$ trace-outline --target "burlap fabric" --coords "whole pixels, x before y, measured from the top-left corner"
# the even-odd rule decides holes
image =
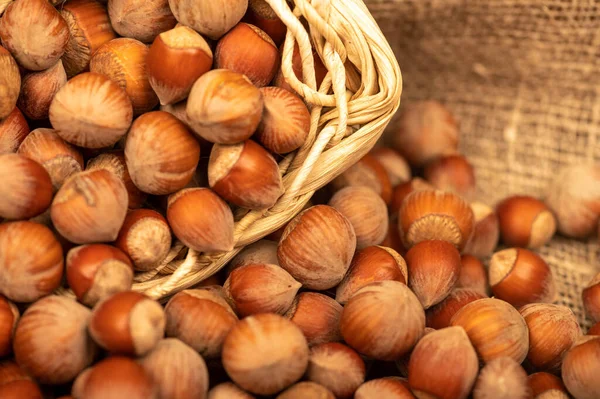
[[[460,120],[461,132],[460,150],[467,155],[476,168],[479,199],[492,205],[505,196],[520,193],[543,197],[550,181],[561,167],[568,164],[600,162],[600,1],[588,0],[366,0],[367,5],[389,41],[398,59],[404,78],[403,105],[413,100],[436,99],[447,105]],[[539,251],[553,268],[560,296],[557,302],[572,307],[584,326],[588,326],[581,303],[581,290],[600,269],[600,252],[596,239],[584,242],[558,237]],[[387,131],[394,131],[393,122]]]

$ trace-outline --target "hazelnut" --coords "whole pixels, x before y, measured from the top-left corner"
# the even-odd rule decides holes
[[[67,76],[72,77],[80,73],[89,67],[89,63],[93,54],[100,46],[116,37],[115,33],[109,19],[108,13],[105,6],[99,2],[94,0],[74,0],[67,2],[61,6],[60,12],[67,24],[69,29],[70,35],[62,60]]]
[[[244,21],[257,27],[264,31],[274,41],[277,46],[281,45],[284,41],[287,31],[287,27],[280,19],[268,3],[264,0],[249,0],[248,9],[244,19]]]
[[[84,169],[83,155],[73,146],[64,141],[55,130],[51,129],[40,128],[34,130],[27,136],[18,149],[18,153],[31,159],[42,165],[46,170],[50,176],[54,191],[57,191],[68,177],[80,172]]]
[[[37,223],[25,221],[0,224],[0,276],[0,294],[4,295],[9,299],[16,302],[33,302],[42,297],[49,294],[59,286],[63,275],[63,252],[60,244],[48,227]]]
[[[43,399],[44,397],[42,393],[36,383],[30,380],[17,380],[1,385],[0,386],[0,396],[4,399],[19,399],[23,398],[32,399]]]
[[[414,397],[410,390],[397,378],[391,377],[383,378],[371,380],[361,385],[355,393],[354,399],[369,399],[373,398],[384,399],[414,399]]]
[[[358,251],[355,255],[350,266],[349,270],[344,278],[337,288],[336,293],[336,299],[340,304],[345,304],[353,294],[363,287],[373,282],[379,281],[392,280],[401,282],[407,284],[408,278],[407,265],[405,261],[397,252],[390,248],[379,246],[371,246]]]
[[[97,399],[114,398],[125,397],[131,399],[158,399],[157,388],[153,383],[149,375],[144,371],[143,367],[131,359],[119,356],[113,356],[105,359],[97,363],[80,374],[73,385],[72,394],[74,398]],[[163,370],[164,373],[169,370]]]
[[[170,196],[168,201],[167,218],[175,236],[186,245],[199,252],[223,252],[233,250],[234,242],[234,221],[232,212],[228,205],[209,188],[191,188],[182,190]]]
[[[280,394],[278,395],[276,399],[302,399],[306,398],[317,399],[335,399],[336,397],[331,391],[322,385],[309,381],[304,381],[295,384]]]
[[[594,399],[600,397],[600,381],[597,379],[600,372],[600,362],[597,361],[600,356],[600,339],[596,336],[585,336],[580,339],[566,354],[563,359],[562,368],[562,378],[565,385],[571,395],[578,399]]]
[[[146,67],[150,84],[158,96],[162,105],[175,103],[186,99],[194,83],[198,78],[211,69],[213,60],[212,50],[204,38],[192,29],[185,26],[179,26],[158,35],[149,49]]]
[[[367,155],[359,161],[333,180],[331,183],[333,188],[337,191],[345,187],[352,186],[362,186],[371,188],[380,195],[386,204],[390,203],[392,196],[392,188],[389,176],[386,170],[372,155]]]
[[[131,262],[125,253],[114,247],[102,244],[91,244],[73,248],[68,253],[66,259],[66,272],[67,282],[79,301],[86,305],[91,307],[100,301],[118,292],[126,291],[131,288],[133,277],[133,270]]]
[[[421,166],[441,156],[453,154],[457,152],[459,129],[457,121],[448,109],[438,102],[432,101],[424,101],[406,105],[399,115],[399,125],[392,138],[393,146],[412,166]]]
[[[404,256],[407,251],[402,242],[397,225],[397,216],[391,216],[389,220],[388,227],[388,231],[385,239],[380,245],[394,250],[402,256]]]
[[[369,246],[381,244],[387,234],[388,228],[388,217],[387,206],[381,197],[369,187],[353,186],[348,186],[335,193],[329,202],[329,205],[337,210],[349,220],[353,227],[356,235],[357,243],[357,249],[362,249]]]
[[[128,170],[132,180],[139,189],[150,194],[159,195],[170,194],[185,187],[192,179],[199,161],[200,153],[200,146],[183,123],[167,112],[161,111],[153,111],[145,114],[137,118],[128,133],[125,145],[125,157]]]
[[[508,303],[498,299],[490,298],[483,298],[467,304],[460,309],[451,319],[451,326],[462,326],[467,333],[480,358],[487,363],[495,359],[503,357],[509,357],[520,363],[526,358],[529,348],[529,335],[527,325],[517,310]]]
[[[264,101],[261,92],[246,76],[229,70],[217,69],[203,74],[194,84],[189,95],[186,108],[190,124],[197,135],[210,142],[222,144],[233,144],[241,142],[251,137],[258,127],[262,117]]]
[[[354,294],[343,309],[340,325],[342,337],[352,348],[365,355],[378,360],[394,360],[409,352],[421,337],[425,326],[425,315],[422,307],[418,299],[406,285],[396,281],[382,281],[367,285]],[[403,325],[401,329],[397,329],[399,325]]]
[[[158,104],[158,98],[150,85],[146,69],[146,60],[149,50],[147,46],[140,42],[134,39],[124,38],[118,38],[110,41],[99,47],[90,60],[90,71],[107,76],[125,90],[131,101],[134,115],[139,115],[149,111]],[[144,19],[148,16],[144,14]]]
[[[248,0],[217,0],[207,3],[199,3],[194,0],[169,0],[170,7],[176,19],[182,24],[188,26],[213,40],[217,40],[236,25],[243,17],[248,7]]]
[[[556,293],[552,272],[547,263],[538,255],[528,250],[519,248],[510,248],[495,253],[492,257],[489,267],[489,282],[494,296],[508,302],[517,308],[529,303],[540,302],[550,303],[554,301]]]
[[[78,244],[114,241],[117,237],[126,215],[127,209],[127,191],[122,181],[109,171],[100,169],[82,172],[74,175],[67,179],[57,193],[51,207],[51,216],[54,226],[59,233],[68,240]]]
[[[0,155],[4,154],[17,152],[18,147],[30,132],[30,130],[27,122],[20,110],[15,106],[10,113],[2,120],[0,117]],[[0,46],[0,56],[2,51]],[[2,62],[0,57],[0,65]]]
[[[600,217],[600,164],[593,165],[575,165],[569,166],[560,171],[553,182],[549,185],[545,202],[555,215],[559,232],[569,237],[580,238],[585,238],[591,235],[597,227]]]
[[[465,246],[464,252],[479,258],[483,258],[491,255],[497,246],[499,238],[499,221],[494,209],[482,203],[476,202],[470,204],[474,215],[474,229],[472,237]]]
[[[215,144],[211,152],[208,168],[208,178],[210,187],[218,194],[226,200],[240,207],[252,209],[264,209],[272,207],[283,193],[284,189],[280,172],[277,162],[265,149],[252,140],[248,140],[239,144],[229,145]]]
[[[390,214],[393,216],[398,214],[407,196],[413,192],[416,191],[434,190],[433,186],[431,186],[428,182],[418,177],[416,177],[408,181],[395,186],[392,195],[392,199],[390,205]]]
[[[71,299],[64,297],[52,295],[41,299],[30,306],[24,313],[15,331],[13,347],[17,363],[29,374],[41,383],[54,385],[67,383],[75,378],[83,369],[91,364],[97,350],[87,333],[86,329],[90,314],[90,310]]]
[[[536,303],[527,305],[519,309],[519,311],[527,324],[529,332],[529,351],[527,359],[531,365],[540,370],[556,371],[560,370],[561,365],[564,354],[572,347],[575,342],[582,334],[576,317],[570,309],[564,306],[549,304]]]
[[[455,194],[438,191],[418,191],[410,194],[405,200],[398,214],[400,234],[406,247],[409,248],[422,241],[429,240],[440,240],[449,242],[454,245],[460,250],[464,249],[473,232],[474,218],[471,208],[462,198]]]
[[[259,313],[270,313],[285,314],[291,307],[297,292],[301,286],[291,275],[282,268],[276,265],[262,264],[250,264],[238,268],[232,271],[224,285],[225,293],[232,303],[235,311],[241,317]]]
[[[111,24],[117,33],[121,36],[135,39],[145,43],[152,42],[157,35],[174,27],[177,22],[170,9],[168,0],[153,0],[141,2],[137,2],[133,0],[108,0],[108,10]]]
[[[328,72],[315,48],[313,45],[312,54],[316,85],[315,89],[319,88]],[[297,41],[294,45],[292,56],[292,71],[295,77],[301,81],[304,81],[303,64]],[[274,85],[292,92],[295,92],[286,78],[283,73],[283,69],[280,67],[274,80]],[[280,51],[283,55],[283,46],[281,46]]]
[[[166,336],[177,338],[193,348],[204,357],[209,359],[218,358],[221,353],[224,340],[231,329],[235,326],[238,319],[229,305],[223,297],[215,292],[206,289],[183,290],[171,298],[165,307],[166,321]]]
[[[556,220],[554,216],[547,206],[542,202],[532,197],[526,196],[512,196],[501,201],[497,206],[496,211],[498,216],[500,232],[503,243],[508,246],[532,248],[537,248],[542,246],[548,242],[553,236],[556,230]]]
[[[81,147],[94,149],[106,147],[113,145],[123,137],[131,125],[133,114],[131,104],[126,92],[116,83],[104,76],[96,73],[82,73],[69,80],[56,94],[50,106],[49,115],[50,121],[61,137],[66,141]]]
[[[241,389],[234,384],[230,382],[226,382],[218,385],[214,387],[209,391],[208,395],[208,399],[255,399],[254,397]]]
[[[108,170],[117,176],[122,181],[126,188],[128,195],[128,208],[133,209],[140,208],[146,199],[146,194],[140,191],[133,182],[126,164],[125,154],[123,150],[111,150],[103,153],[89,160],[86,168],[88,171],[102,169]]]
[[[458,279],[461,267],[461,261],[460,254],[452,244],[446,241],[432,240],[430,241],[421,241],[410,249],[407,253],[405,257],[408,269],[408,284],[419,299],[425,309],[427,309],[440,302],[447,297],[456,284]]]
[[[448,327],[428,334],[419,341],[412,352],[409,364],[408,379],[410,387],[417,397],[422,398],[433,397],[443,399],[466,399],[475,383],[479,370],[479,363],[477,355],[467,335],[462,327]]]
[[[22,155],[14,154],[4,154],[0,156],[0,180],[2,183],[0,186],[0,217],[8,219],[28,219],[43,213],[50,205],[53,193],[52,184],[49,174],[39,163]]]
[[[473,399],[528,399],[530,393],[527,381],[527,374],[523,368],[513,359],[509,357],[500,357],[491,361],[483,367],[477,380],[473,393]]]
[[[18,63],[26,69],[33,71],[40,71],[51,67],[60,59],[64,52],[69,38],[69,30],[65,21],[54,7],[46,0],[19,0],[11,3],[6,9],[0,21],[0,37],[5,48],[12,53]]]
[[[256,26],[241,22],[237,25],[220,39],[215,52],[215,67],[219,69],[227,69],[244,75],[248,77],[252,83],[258,87],[263,87],[273,80],[278,69],[280,61],[280,56],[278,48],[269,35]]]
[[[296,150],[302,146],[306,140],[310,131],[311,121],[311,116],[304,102],[296,95],[284,89],[276,87],[264,87],[260,89],[263,97],[264,105],[262,119],[255,134],[256,139],[269,150],[275,153],[284,154]]]
[[[15,305],[4,296],[0,295],[0,357],[5,357],[12,352],[12,343],[14,332],[20,316],[19,311]]]
[[[561,379],[555,375],[545,372],[538,372],[528,376],[528,384],[532,399],[568,399],[567,391]]]
[[[250,316],[238,322],[225,339],[222,356],[223,365],[227,373],[236,384],[246,390],[259,395],[272,395],[286,388],[299,380],[307,369],[309,358],[309,349],[305,338],[300,329],[288,320],[280,316],[268,313]]]
[[[332,288],[341,282],[349,267],[356,247],[356,237],[352,226],[348,219],[332,207],[324,205],[316,205],[302,212],[289,222],[280,241],[278,249],[279,264],[307,289],[324,290]]]
[[[228,263],[227,270],[228,274],[236,268],[250,264],[266,264],[279,265],[279,261],[277,257],[278,242],[262,239],[245,247]]]
[[[22,80],[20,95],[17,104],[20,110],[29,118],[35,120],[43,120],[48,118],[50,105],[55,95],[61,87],[65,85],[67,81],[67,77],[61,60],[48,69],[38,72],[26,73]]]
[[[3,72],[2,76],[0,76],[0,88],[4,94],[0,98],[0,121],[9,116],[15,107],[20,93],[21,83],[21,77],[19,67],[10,52],[0,45],[0,68]],[[2,20],[0,18],[0,26]]]
[[[307,373],[308,380],[319,384],[330,390],[337,398],[351,398],[360,385],[364,382],[366,374],[365,364],[362,358],[352,349],[347,346],[340,343],[333,342],[320,344],[311,348],[308,368]]]
[[[304,292],[297,295],[291,307],[285,315],[288,318],[301,329],[309,345],[314,345],[342,340],[339,326],[343,307],[337,302],[328,296],[318,293],[308,292]]]
[[[588,316],[595,322],[600,322],[600,273],[593,278],[587,286],[583,289],[582,294],[582,298],[585,311]]]
[[[587,335],[600,335],[600,322],[599,322],[595,324],[588,330]]]
[[[439,190],[452,192],[462,196],[468,199],[473,197],[476,186],[474,168],[464,156],[460,155],[447,155],[436,159],[428,164],[424,170],[424,176],[426,180]]]
[[[206,397],[209,385],[209,377],[206,364],[202,357],[193,349],[176,338],[168,338],[159,342],[153,350],[137,361],[156,386],[160,398],[194,399]]]
[[[387,173],[392,187],[395,187],[411,180],[411,168],[405,159],[396,151],[390,148],[380,147],[372,150],[369,154],[374,158],[383,166]]]
[[[457,288],[465,288],[480,292],[483,296],[487,296],[488,291],[487,272],[486,268],[480,260],[473,256],[465,254],[461,256],[461,266],[459,276],[456,285]]]
[[[31,380],[31,377],[13,360],[0,360],[0,386],[7,384],[14,381],[27,380]]]
[[[438,329],[449,327],[451,324],[452,317],[461,309],[468,304],[475,301],[487,297],[480,292],[471,289],[455,288],[443,301],[427,310],[426,315],[426,325],[431,328]]]

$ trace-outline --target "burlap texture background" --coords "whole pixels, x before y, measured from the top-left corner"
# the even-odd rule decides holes
[[[507,195],[521,193],[543,197],[550,181],[561,167],[568,164],[600,162],[600,0],[365,0],[397,55],[404,79],[403,103],[416,100],[435,99],[445,104],[455,113],[461,124],[460,149],[476,167],[479,199],[492,205]],[[581,290],[600,269],[600,253],[596,238],[585,243],[558,237],[539,251],[553,268],[560,297],[557,301],[572,308],[584,326],[588,326],[581,303]],[[395,130],[393,122],[387,131]]]

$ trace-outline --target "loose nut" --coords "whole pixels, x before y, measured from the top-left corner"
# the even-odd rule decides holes
[[[174,27],[177,22],[170,9],[168,0],[153,0],[141,2],[142,3],[131,0],[108,0],[108,9],[111,25],[120,36],[136,39],[142,42],[147,43],[152,42],[157,35]]]
[[[244,21],[256,26],[268,34],[270,38],[274,41],[277,46],[281,45],[284,41],[287,30],[286,26],[280,19],[268,3],[264,0],[250,0],[248,6],[248,10],[244,18]]]
[[[597,379],[600,372],[600,364],[597,360],[600,356],[600,339],[595,336],[585,336],[580,339],[573,348],[568,351],[563,360],[562,367],[562,379],[570,394],[579,399],[594,399],[600,397],[600,381]]]
[[[20,110],[15,106],[10,113],[2,120],[0,117],[0,155],[4,154],[17,152],[18,147],[30,132],[30,130],[27,122]],[[0,66],[2,63],[1,46],[0,49]]]
[[[497,358],[509,357],[520,363],[526,358],[529,348],[529,335],[527,325],[519,312],[508,303],[498,299],[490,298],[485,298],[477,300],[466,305],[453,316],[451,322],[451,326],[460,326],[464,328],[479,356],[484,362],[488,363]]]
[[[90,314],[89,309],[69,298],[52,295],[39,300],[29,307],[24,313],[15,331],[13,347],[17,363],[28,373],[40,383],[54,385],[67,383],[75,378],[83,369],[91,364],[97,350],[87,333],[86,329]]]
[[[525,399],[529,398],[530,393],[527,381],[527,374],[523,368],[513,359],[508,357],[500,357],[488,363],[481,371],[474,389],[473,394],[473,399]]]
[[[337,191],[345,187],[352,186],[362,186],[371,188],[380,195],[386,204],[390,203],[392,196],[392,186],[387,171],[372,155],[367,155],[358,162],[332,181],[332,187]]]
[[[567,391],[561,379],[558,377],[552,374],[544,372],[538,372],[528,376],[528,383],[532,399],[568,399]]]
[[[485,267],[481,261],[472,255],[461,255],[461,266],[459,276],[456,285],[457,288],[465,288],[480,292],[483,296],[487,296],[488,291],[487,272]]]
[[[14,381],[27,380],[31,380],[31,378],[26,371],[21,368],[14,360],[2,360],[0,363],[0,386],[7,384]]]
[[[489,268],[489,282],[494,296],[510,303],[517,308],[529,303],[540,302],[550,303],[554,301],[556,293],[552,272],[547,263],[538,255],[525,249],[511,248],[496,252],[492,257]]]
[[[547,206],[542,202],[532,197],[524,196],[514,196],[506,199],[499,203],[496,210],[498,215],[500,231],[502,239],[505,245],[510,246],[532,248],[537,248],[542,246],[548,242],[553,236],[556,230],[556,220],[554,216]]]
[[[396,151],[390,148],[380,147],[371,151],[370,154],[383,166],[387,173],[392,187],[395,187],[411,180],[411,170],[406,160]]]
[[[69,286],[74,292],[78,300],[88,306],[92,307],[100,301],[118,292],[126,291],[131,288],[133,277],[133,270],[131,262],[127,255],[118,249],[105,244],[92,244],[73,248],[68,253],[66,259],[66,275]]]
[[[424,170],[424,178],[437,189],[444,191],[449,191],[457,194],[469,199],[473,197],[476,186],[474,168],[463,155],[445,155],[429,163]]]
[[[15,60],[8,50],[1,46],[0,47],[0,69],[2,69],[3,73],[0,77],[0,88],[4,94],[0,98],[0,121],[8,117],[15,108],[20,91],[21,85],[21,78],[19,68]],[[2,148],[0,145],[0,151]]]
[[[207,399],[255,399],[254,396],[247,393],[238,387],[234,384],[230,382],[225,382],[227,383],[222,383],[214,387],[209,391]]]
[[[236,268],[250,264],[266,264],[279,265],[279,261],[277,257],[278,242],[263,239],[256,242],[245,247],[228,263],[227,270],[228,274]]]
[[[20,316],[19,311],[14,304],[3,296],[0,294],[0,357],[5,357],[12,352],[12,343],[14,332]]]
[[[315,48],[313,45],[312,51],[314,70],[316,81],[316,90],[320,87],[324,79],[328,72]],[[297,78],[301,81],[304,81],[303,64],[302,58],[300,54],[298,43],[294,43],[294,48],[292,58],[292,71]],[[274,80],[274,85],[292,92],[295,92],[288,82],[283,74],[283,70],[280,68]],[[281,45],[280,52],[283,53],[283,49]]]
[[[272,314],[260,314],[247,317],[242,320],[231,330],[224,343],[222,357],[223,364],[227,373],[237,385],[253,393],[261,395],[272,395],[286,388],[301,378],[307,368],[309,359],[309,351],[307,343],[300,329],[291,322],[280,316]]]
[[[278,256],[280,265],[305,287],[310,289],[323,290],[335,287],[344,277],[350,265],[356,246],[356,237],[351,224],[343,215],[333,208],[325,205],[317,205],[302,212],[289,222],[279,243]]]
[[[25,75],[22,80],[21,90],[17,104],[20,110],[29,118],[35,120],[43,120],[48,118],[50,105],[54,97],[60,88],[66,84],[67,80],[67,76],[63,66],[62,61],[59,60],[54,66],[39,72],[32,72]]]
[[[468,304],[477,300],[485,298],[486,296],[479,292],[470,289],[456,288],[441,302],[427,310],[426,315],[426,325],[431,328],[438,329],[449,327],[451,324],[452,317],[461,309]]]
[[[410,194],[415,191],[435,190],[428,182],[418,177],[416,177],[408,181],[395,186],[392,195],[392,200],[390,204],[390,214],[393,216],[398,214],[406,198]]]
[[[285,315],[288,318],[301,329],[310,346],[323,343],[340,341],[342,340],[339,326],[343,307],[337,302],[331,298],[322,294],[310,292],[299,293],[291,307]]]
[[[198,3],[194,0],[169,0],[170,7],[176,19],[182,24],[188,26],[202,34],[214,40],[218,39],[235,26],[243,17],[248,7],[248,0],[219,0],[206,3]]]
[[[484,258],[491,255],[497,246],[499,238],[499,222],[497,216],[492,208],[482,203],[476,202],[470,204],[475,217],[474,224],[474,231],[472,236],[465,247],[464,252],[479,258]]]
[[[50,211],[53,224],[57,231],[68,240],[78,244],[114,241],[117,237],[126,215],[127,209],[127,192],[123,183],[113,174],[106,170],[93,170],[79,173],[68,178],[55,196]]]
[[[18,399],[22,398],[33,399],[43,399],[44,397],[40,389],[34,381],[28,380],[18,380],[6,384],[0,385],[0,397],[7,399]]]
[[[582,298],[586,314],[595,322],[600,322],[600,272],[591,280],[587,287],[583,289],[582,294]]]
[[[41,224],[25,221],[0,224],[0,276],[0,293],[11,300],[18,302],[33,302],[41,297],[49,294],[59,286],[63,275],[63,251],[59,243],[49,228]]]
[[[411,350],[416,343],[421,337],[425,326],[425,315],[422,307],[418,299],[406,285],[396,281],[383,281],[367,285],[352,296],[344,308],[340,325],[342,335],[345,341],[353,348],[364,355],[381,360],[392,360],[397,359]],[[398,329],[397,325],[402,325],[403,329]]]
[[[322,385],[312,382],[308,381],[304,381],[295,384],[280,394],[278,395],[276,399],[302,399],[306,398],[319,399],[336,399],[335,395],[329,390]]]
[[[354,398],[357,399],[369,399],[373,398],[384,399],[414,399],[414,397],[410,390],[397,378],[390,377],[386,378],[375,379],[367,382],[361,385],[356,392]]]

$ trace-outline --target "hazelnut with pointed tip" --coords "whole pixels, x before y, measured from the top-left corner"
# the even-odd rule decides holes
[[[390,205],[390,214],[393,216],[397,216],[406,198],[410,194],[415,191],[434,190],[434,187],[424,180],[418,177],[416,177],[409,180],[394,187],[392,195],[392,199]]]
[[[473,395],[473,399],[528,399],[530,394],[529,387],[527,381],[527,374],[523,368],[514,359],[507,357],[500,357],[486,364],[481,371],[474,388]]]
[[[543,202],[528,196],[513,196],[505,199],[497,205],[496,211],[498,216],[501,238],[505,245],[509,246],[531,248],[537,248],[542,246],[552,238],[556,230],[556,219],[550,210]]]
[[[217,40],[234,27],[242,18],[246,12],[248,7],[248,0],[218,0],[207,3],[199,3],[194,0],[169,0],[169,6],[178,22],[182,24],[190,27],[213,40]]]
[[[545,372],[538,372],[528,376],[528,383],[532,399],[568,399],[567,391],[561,379],[555,375]]]
[[[465,246],[464,253],[472,255],[479,258],[484,258],[491,255],[497,246],[499,238],[499,221],[494,209],[480,202],[474,202],[470,204],[474,215],[474,230],[471,238]]]
[[[340,324],[341,313],[343,308],[338,302],[327,296],[319,293],[309,292],[303,292],[298,294],[285,316],[288,318],[301,329],[309,345],[315,345],[323,343],[341,341]]]

